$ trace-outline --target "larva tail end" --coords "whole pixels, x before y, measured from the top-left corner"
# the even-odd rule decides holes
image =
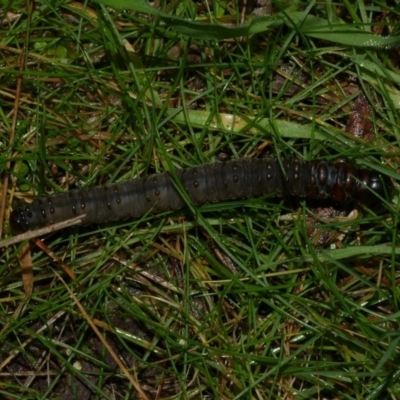
[[[390,178],[386,176],[382,176],[379,172],[364,170],[367,171],[367,179],[362,179],[363,183],[361,187],[358,184],[358,190],[355,196],[356,200],[365,204],[371,205],[375,205],[381,201],[380,199],[384,199],[388,201],[392,199],[394,192],[394,186]],[[370,191],[374,191],[375,195],[371,195]]]

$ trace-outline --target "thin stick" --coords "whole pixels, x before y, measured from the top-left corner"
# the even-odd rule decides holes
[[[68,265],[54,252],[43,242],[39,239],[37,238],[33,240],[37,247],[38,247],[43,251],[56,262],[63,268],[65,273],[73,280],[76,280],[76,275]]]
[[[32,231],[24,232],[24,233],[2,241],[0,241],[0,248],[8,246],[27,240],[33,239],[44,235],[53,232],[72,226],[81,224],[86,215],[86,214],[64,221],[54,224],[50,226]]]
[[[17,85],[15,98],[13,112],[13,116],[11,126],[11,130],[9,140],[10,147],[14,140],[16,126],[18,114],[20,96],[22,85],[22,75],[18,75],[17,80]],[[2,198],[0,206],[0,220],[4,222],[4,216],[6,205],[8,187],[9,179],[9,171],[11,167],[11,162],[7,160],[6,164],[6,168],[3,182],[2,193]],[[23,71],[25,64],[26,54],[25,45],[21,54],[20,61],[19,70]],[[3,229],[3,222],[0,225],[0,238],[2,237]],[[11,159],[11,151],[6,158]]]

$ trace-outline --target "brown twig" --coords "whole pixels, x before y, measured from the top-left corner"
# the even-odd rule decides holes
[[[86,214],[61,222],[54,224],[50,226],[32,231],[25,232],[2,241],[0,241],[0,248],[9,246],[27,240],[33,239],[68,227],[81,224],[86,215]]]
[[[3,183],[0,210],[0,238],[2,237],[3,225],[7,196],[8,187],[9,179],[9,171],[11,167],[11,162],[7,160],[6,166]],[[15,98],[13,111],[13,115],[10,135],[9,142],[10,147],[14,140],[18,114],[19,104],[23,78],[22,75],[18,75],[17,80],[17,85]],[[26,57],[26,45],[21,53],[20,60],[19,71],[23,71],[25,65]],[[10,151],[7,158],[10,159],[11,157],[11,151]]]

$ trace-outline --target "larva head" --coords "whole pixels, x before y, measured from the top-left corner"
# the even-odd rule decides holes
[[[18,208],[12,211],[9,221],[12,231],[13,232],[17,234],[22,233],[30,229],[29,223],[27,222],[25,214],[24,209],[23,207],[18,207]]]
[[[32,214],[29,209],[28,205],[24,205],[17,208],[11,213],[10,218],[10,222],[11,230],[15,233],[23,233],[32,229],[37,228],[31,226],[30,220],[32,219]]]

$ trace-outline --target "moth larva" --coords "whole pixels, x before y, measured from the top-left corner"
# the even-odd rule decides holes
[[[273,195],[279,197],[287,195],[312,199],[330,199],[336,202],[346,202],[357,201],[365,203],[373,196],[371,191],[381,196],[391,192],[391,182],[376,172],[368,169],[355,168],[345,161],[328,162],[318,161],[303,161],[296,159],[282,160],[282,167],[277,159],[271,158],[245,159],[213,163],[175,171],[177,176],[194,204],[199,205],[209,202],[213,203],[233,199],[243,199],[266,195]],[[185,207],[185,202],[174,184],[169,171],[142,178],[137,178],[121,183],[115,183],[104,186],[87,187],[36,199],[30,204],[22,205],[12,212],[10,222],[14,231],[24,231],[43,227],[85,214],[84,225],[102,223],[130,218],[138,218],[150,211],[156,213],[168,210],[177,210]]]

